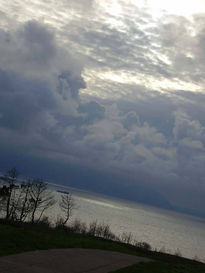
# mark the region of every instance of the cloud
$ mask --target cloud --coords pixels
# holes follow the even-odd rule
[[[205,19],[204,14],[200,15],[194,15],[192,20],[186,18],[181,16],[170,16],[164,17],[160,24],[158,29],[159,31],[159,44],[162,44],[161,53],[169,59],[170,65],[170,72],[173,78],[177,78],[179,80],[189,81],[200,86],[203,91],[204,75],[204,40],[205,36],[204,29],[204,25]]]
[[[19,9],[22,15],[20,20],[18,11],[13,3],[9,5],[2,3],[2,11],[7,17],[1,20],[6,24],[6,21],[12,29],[17,22],[25,22],[30,18],[40,22],[46,22],[58,34],[58,40],[65,44],[69,51],[73,51],[82,59],[86,62],[83,73],[86,78],[87,86],[87,91],[92,92],[98,87],[96,94],[101,96],[105,95],[110,96],[109,91],[104,89],[104,85],[100,82],[108,79],[112,79],[108,87],[112,89],[112,85],[117,79],[123,82],[132,82],[154,89],[162,90],[168,92],[177,89],[202,90],[202,85],[204,76],[202,72],[203,60],[203,29],[204,15],[194,15],[194,20],[181,16],[166,14],[162,17],[154,18],[150,10],[131,3],[128,4],[123,1],[105,1],[97,2],[92,0],[76,2],[72,0],[56,2],[50,1],[47,4],[37,0],[32,3],[32,8],[28,9],[24,2],[17,1]],[[119,92],[117,92],[119,96],[124,96]],[[13,24],[9,23],[13,19]]]
[[[8,32],[2,31],[0,36],[1,42],[0,52],[3,57],[0,62],[0,106],[1,118],[0,122],[2,134],[2,145],[13,136],[12,144],[17,145],[21,134],[22,140],[20,146],[24,141],[33,151],[38,147],[49,146],[49,140],[46,136],[50,130],[51,138],[55,138],[59,134],[61,129],[60,125],[67,116],[70,119],[76,119],[79,115],[77,108],[79,104],[79,89],[85,87],[84,81],[81,75],[83,69],[81,63],[76,60],[62,48],[58,46],[51,30],[45,25],[32,21],[17,28],[16,32]]]
[[[59,46],[53,33],[48,26],[32,21],[18,27],[15,33],[2,31],[1,53],[5,57],[1,62],[0,76],[1,82],[1,118],[0,122],[2,129],[9,134],[22,134],[22,139],[26,139],[25,143],[32,144],[32,150],[44,150],[46,155],[56,154],[60,157],[76,160],[94,167],[101,167],[107,169],[111,166],[116,169],[129,170],[135,173],[139,170],[156,174],[166,175],[166,173],[177,175],[177,169],[176,162],[178,161],[177,144],[189,145],[203,148],[203,127],[198,120],[191,120],[185,109],[177,112],[178,108],[187,105],[187,98],[183,95],[183,101],[179,103],[176,99],[145,89],[137,90],[136,85],[132,87],[134,93],[124,99],[118,101],[110,100],[105,101],[88,97],[88,101],[83,102],[82,97],[79,93],[79,89],[86,88],[82,75],[83,68],[82,63],[63,48]],[[122,89],[132,86],[121,85]],[[137,100],[133,101],[135,95]],[[7,64],[6,59],[10,60]]]
[[[128,8],[122,12],[121,26],[112,25],[109,20],[91,19],[90,12],[86,13],[82,24],[82,17],[72,17],[72,21],[61,22],[55,27],[35,20],[19,24],[14,28],[1,28],[0,33],[0,112],[0,146],[4,153],[4,159],[11,163],[11,153],[22,154],[33,162],[34,158],[40,158],[46,165],[50,159],[62,166],[61,171],[71,164],[81,173],[82,167],[94,171],[99,170],[110,177],[109,181],[95,179],[95,190],[99,183],[105,183],[105,187],[117,185],[114,175],[122,177],[118,186],[124,184],[131,190],[139,185],[154,188],[166,195],[168,199],[174,200],[174,193],[180,189],[182,195],[194,189],[198,180],[201,192],[205,192],[202,179],[205,174],[204,168],[205,126],[204,94],[186,89],[182,90],[171,89],[166,86],[164,92],[147,84],[147,82],[168,80],[173,81],[188,81],[199,84],[203,82],[203,50],[204,32],[202,27],[203,17],[195,17],[194,23],[177,16],[168,17],[166,21],[156,23],[146,12],[135,9],[132,14]],[[81,14],[83,3],[70,1],[71,7]],[[94,12],[98,9],[94,0],[85,2]],[[82,181],[77,183],[87,183],[82,174]],[[103,11],[101,17],[108,18]],[[193,34],[189,29],[196,30]],[[200,204],[205,204],[201,198]]]

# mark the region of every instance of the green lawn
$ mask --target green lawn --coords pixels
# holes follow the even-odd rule
[[[141,256],[148,257],[155,260],[157,262],[147,263],[141,263],[117,272],[156,273],[201,273],[205,273],[205,264],[172,255],[165,254],[153,251],[148,251],[129,245],[117,242],[110,241],[105,239],[92,237],[88,235],[76,234],[72,232],[60,230],[56,230],[43,225],[19,224],[7,224],[3,222],[0,222],[0,255],[6,255],[28,251],[41,249],[62,248],[68,248],[72,247],[79,248],[93,248],[116,251]]]

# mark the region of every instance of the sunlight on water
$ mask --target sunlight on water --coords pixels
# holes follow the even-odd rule
[[[80,198],[81,202],[85,201],[83,202],[88,202],[92,204],[93,205],[97,204],[98,205],[106,207],[108,207],[116,209],[120,209],[124,210],[127,208],[120,206],[122,207],[114,205],[113,204],[100,201],[90,199],[86,198],[82,198],[82,197]]]
[[[148,242],[154,249],[162,250],[172,254],[180,251],[183,256],[190,258],[194,258],[198,257],[205,262],[205,219],[202,219],[190,216],[156,208],[144,205],[103,196],[97,195],[93,193],[89,193],[72,189],[71,191],[75,200],[77,208],[73,213],[71,222],[76,218],[87,223],[96,220],[100,223],[109,224],[111,229],[117,236],[125,232],[131,232],[136,240]],[[52,218],[55,220],[60,213],[59,207],[57,206],[52,209]],[[55,194],[59,199],[59,193]]]

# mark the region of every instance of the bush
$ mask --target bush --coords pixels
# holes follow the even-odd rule
[[[94,221],[89,224],[88,233],[89,235],[93,236],[97,236],[97,221],[96,220]],[[98,230],[98,234],[100,231],[101,230]]]
[[[177,249],[174,254],[175,255],[179,257],[183,256],[182,255],[179,249],[177,247]]]
[[[43,217],[43,218],[38,221],[35,221],[34,224],[39,225],[41,225],[47,227],[51,227],[51,224],[48,217],[46,216]]]
[[[104,223],[102,224],[98,224],[96,228],[96,236],[101,237],[107,239],[116,240],[117,238],[112,232],[108,224],[104,224]]]
[[[146,242],[136,242],[135,245],[137,247],[147,251],[151,251],[152,248],[151,245]]]
[[[68,230],[68,227],[64,224],[64,220],[61,216],[60,218],[58,218],[55,224],[55,228],[57,229],[64,230]]]
[[[79,221],[81,220],[75,219],[75,221],[71,224],[70,228],[73,232],[82,234],[86,234],[87,232],[87,227],[86,223]]]
[[[121,236],[120,237],[120,241],[127,244],[131,244],[133,240],[133,236],[131,232],[127,233],[128,232],[123,232]]]
[[[117,240],[117,238],[112,232],[108,224],[103,224],[105,223],[100,224],[100,222],[98,225],[97,221],[94,221],[90,223],[88,231],[88,234],[92,236],[105,238],[106,239]]]

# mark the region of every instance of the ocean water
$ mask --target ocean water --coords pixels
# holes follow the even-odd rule
[[[174,254],[180,252],[185,257],[199,259],[205,262],[205,219],[195,217],[153,207],[113,198],[92,193],[69,188],[68,191],[72,193],[74,199],[77,207],[73,212],[71,222],[75,219],[79,219],[89,224],[92,221],[96,220],[100,223],[104,223],[109,225],[111,229],[115,234],[120,236],[124,232],[131,232],[136,240],[147,242],[155,249]],[[59,215],[60,215],[59,207],[57,206],[51,210],[53,219]]]

